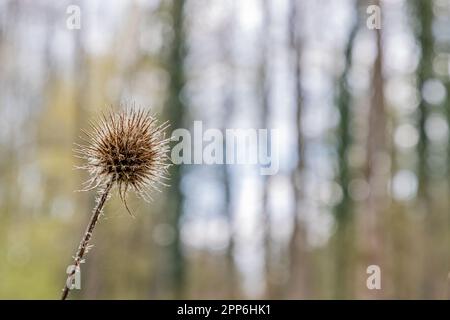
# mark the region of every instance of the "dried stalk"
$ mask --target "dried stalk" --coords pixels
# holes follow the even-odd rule
[[[110,181],[103,190],[100,191],[98,201],[85,232],[83,237],[79,245],[77,254],[74,259],[74,265],[75,267],[68,277],[65,284],[62,295],[61,300],[65,300],[67,297],[70,289],[67,284],[72,278],[82,262],[84,255],[87,251],[87,249],[95,227],[101,214],[113,184],[113,181]]]

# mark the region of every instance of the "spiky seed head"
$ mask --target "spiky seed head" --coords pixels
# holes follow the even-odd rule
[[[169,126],[167,122],[159,124],[156,118],[147,111],[131,109],[127,109],[118,112],[112,111],[102,115],[99,120],[90,123],[91,131],[82,130],[87,137],[81,138],[87,143],[83,145],[77,145],[76,153],[78,157],[83,159],[87,162],[79,168],[86,169],[90,175],[90,179],[86,181],[84,190],[89,190],[99,187],[104,187],[109,183],[117,186],[120,197],[129,211],[126,201],[127,192],[131,190],[146,200],[151,200],[150,191],[159,189],[160,185],[167,185],[163,182],[168,179],[167,174],[170,164],[168,155],[170,138],[165,138],[165,131]]]

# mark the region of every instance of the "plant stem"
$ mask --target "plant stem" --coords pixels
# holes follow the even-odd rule
[[[88,245],[90,240],[92,236],[93,231],[97,222],[108,197],[108,195],[112,187],[113,183],[111,180],[99,193],[99,198],[83,237],[79,245],[77,254],[74,260],[74,265],[75,267],[68,277],[65,284],[62,295],[61,300],[65,300],[67,297],[70,290],[67,284],[70,281],[82,262],[84,254],[87,252]]]

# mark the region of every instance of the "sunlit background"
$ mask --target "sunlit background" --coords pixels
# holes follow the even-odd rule
[[[0,299],[58,299],[71,261],[94,204],[95,192],[77,192],[88,174],[73,168],[80,164],[71,151],[90,120],[109,107],[134,104],[155,111],[161,119],[169,120],[172,128],[192,129],[193,121],[201,120],[205,128],[269,128],[279,130],[279,173],[261,177],[258,165],[187,165],[171,167],[171,187],[155,195],[151,204],[130,195],[130,206],[137,217],[132,218],[114,193],[96,230],[81,273],[82,289],[71,292],[71,298],[84,299],[247,298],[299,299],[370,298],[450,298],[450,149],[449,138],[450,110],[450,0],[192,0],[88,1],[0,0]],[[369,290],[366,285],[369,265],[379,265],[381,272],[381,290]],[[369,4],[381,7],[381,29],[370,29],[367,25]],[[71,29],[72,15],[69,5],[77,5],[81,12],[80,29]]]

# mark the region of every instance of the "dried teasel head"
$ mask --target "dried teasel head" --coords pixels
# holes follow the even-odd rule
[[[170,138],[165,138],[165,131],[169,126],[167,122],[159,124],[156,118],[147,111],[131,109],[127,109],[118,112],[112,111],[102,115],[99,120],[90,123],[91,131],[82,130],[86,137],[82,138],[86,143],[85,145],[77,145],[76,153],[78,157],[83,159],[87,162],[79,168],[87,170],[90,175],[90,179],[86,181],[84,191],[116,184],[119,194],[127,209],[131,213],[127,206],[126,197],[128,191],[133,191],[147,201],[151,200],[151,191],[158,190],[160,186],[167,186],[164,182],[167,178],[168,169],[170,165],[168,155]]]

